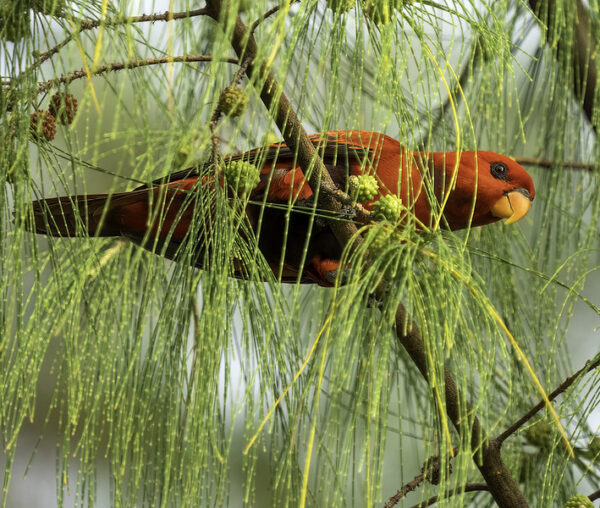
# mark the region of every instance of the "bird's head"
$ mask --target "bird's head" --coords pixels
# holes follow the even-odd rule
[[[440,168],[444,173],[444,187],[448,188],[457,169],[456,184],[451,193],[444,210],[444,215],[451,229],[460,229],[469,226],[470,211],[473,210],[470,226],[479,226],[505,219],[507,224],[516,222],[524,217],[528,212],[535,195],[533,180],[523,167],[507,156],[487,151],[467,151],[461,153],[460,160],[457,166],[455,152],[441,153],[434,154],[434,163],[436,171],[436,188],[438,185]],[[439,200],[443,194],[438,187],[436,193]],[[475,195],[475,204],[473,209],[473,199]]]

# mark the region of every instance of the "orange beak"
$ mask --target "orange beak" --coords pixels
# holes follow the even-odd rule
[[[495,217],[506,218],[506,224],[510,224],[518,221],[524,217],[528,212],[531,206],[531,197],[528,191],[522,188],[518,188],[503,195],[492,207],[490,211]]]

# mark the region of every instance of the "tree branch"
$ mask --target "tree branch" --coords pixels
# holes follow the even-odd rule
[[[277,5],[266,12],[251,24],[249,30],[251,35],[254,36],[254,33],[260,24],[268,18],[280,10],[281,6]],[[300,0],[292,0],[291,4],[298,1]]]
[[[397,504],[399,500],[406,496],[409,492],[413,491],[426,479],[427,479],[436,486],[439,482],[440,474],[440,456],[432,456],[426,460],[421,469],[421,474],[417,475],[414,479],[403,486],[394,496],[390,497],[386,504],[385,503],[384,508],[391,508]],[[456,448],[450,451],[450,459],[454,457],[460,451]],[[448,469],[449,473],[452,471],[450,466]]]
[[[263,83],[260,92],[260,96],[267,109],[271,112],[286,142],[292,151],[297,154],[297,162],[303,171],[314,194],[317,198],[319,206],[334,212],[340,212],[342,208],[340,201],[334,197],[337,189],[285,94],[280,86],[264,64],[257,68],[253,63],[258,51],[255,39],[238,16],[232,33],[232,46],[240,58],[251,58],[246,72],[250,79],[255,78]],[[481,455],[481,461],[474,459],[489,487],[493,497],[501,508],[516,508],[529,506],[500,456],[500,447],[493,441],[488,441],[476,417],[473,417],[471,446]],[[404,305],[399,305],[396,315],[396,329],[399,340],[413,360],[424,377],[429,380],[423,340],[415,324],[408,318]],[[449,372],[445,370],[446,410],[455,427],[459,428],[469,421],[461,411],[461,402],[463,398]],[[329,221],[330,226],[341,247],[356,242],[357,232],[354,224],[343,221]],[[221,0],[206,0],[211,17],[218,22],[221,17]],[[407,333],[402,333],[407,324],[411,324]],[[472,410],[467,404],[467,414],[471,414]],[[383,290],[379,289],[377,293],[380,298]]]
[[[97,76],[109,72],[155,65],[170,63],[180,63],[209,62],[214,60],[213,56],[205,55],[185,55],[181,56],[170,56],[159,58],[153,58],[137,60],[133,60],[128,62],[117,62],[96,68],[90,75]],[[68,84],[75,80],[87,77],[86,71],[82,69],[81,70],[66,74],[54,79],[42,82],[38,86],[38,93],[43,93],[52,88],[64,84]],[[218,61],[234,64],[239,64],[239,60],[234,58],[222,58]]]
[[[175,12],[166,11],[161,14],[155,13],[147,15],[119,18],[111,18],[103,20],[81,20],[80,22],[82,30],[87,30],[99,27],[101,25],[120,25],[124,24],[148,22],[163,21],[167,22],[173,20],[195,17],[205,15],[209,15],[208,9],[204,8],[187,11]]]
[[[475,483],[473,484],[467,484],[463,487],[454,489],[448,491],[442,496],[437,495],[432,497],[428,500],[413,506],[412,508],[425,508],[436,503],[441,499],[446,499],[455,495],[467,492],[485,491],[489,491],[488,485],[484,483]]]
[[[162,21],[169,21],[177,19],[191,18],[196,16],[207,15],[207,9],[203,8],[189,11],[177,12],[171,12],[167,11],[161,14],[154,14],[120,18],[111,18],[103,20],[79,20],[80,26],[78,31],[70,34],[62,41],[47,51],[39,54],[38,59],[26,70],[29,71],[39,66],[58,52],[73,39],[75,33],[99,27],[100,25],[111,26],[134,23]]]
[[[500,443],[488,439],[478,419],[473,413],[472,407],[468,403],[460,404],[464,398],[449,371],[444,369],[446,411],[450,419],[457,430],[462,426],[468,423],[467,415],[472,415],[471,439],[470,444],[476,454],[473,458],[475,463],[485,480],[494,499],[501,508],[515,508],[529,506],[524,498],[510,472],[503,462],[500,451]],[[425,379],[429,380],[424,343],[416,324],[411,322],[407,316],[404,306],[400,305],[396,314],[396,332],[400,341]],[[401,332],[408,324],[408,329],[406,333]],[[460,407],[464,405],[465,409],[464,414]]]
[[[509,437],[518,430],[539,411],[548,404],[542,400],[532,408],[523,416],[499,435],[495,439],[500,445]],[[552,392],[548,396],[548,400],[552,401],[559,395],[568,389],[580,376],[589,372],[597,368],[600,364],[600,359],[590,363],[590,361],[586,362],[586,365],[564,381]]]
[[[414,491],[424,480],[424,474],[422,473],[418,475],[411,481],[402,486],[397,492],[396,494],[390,497],[384,506],[384,508],[391,508],[395,505],[410,492]]]
[[[552,168],[557,164],[559,164],[566,168],[593,171],[598,165],[594,163],[586,163],[575,161],[560,161],[560,162],[548,159],[544,159],[522,156],[516,156],[512,158],[519,164],[527,166],[536,166],[548,168]]]
[[[260,96],[267,109],[272,112],[275,122],[280,130],[287,145],[297,156],[297,162],[303,171],[320,207],[339,213],[343,210],[341,203],[334,197],[338,191],[308,135],[302,126],[286,95],[264,63],[257,69],[254,62],[258,49],[255,39],[238,15],[232,35],[232,46],[240,58],[248,58],[250,62],[247,69],[246,73],[250,79],[255,78],[263,82],[260,92]],[[345,245],[357,236],[357,230],[355,225],[346,221],[329,221],[330,227],[341,246]],[[207,7],[212,18],[218,21],[221,15],[221,0],[207,0]]]

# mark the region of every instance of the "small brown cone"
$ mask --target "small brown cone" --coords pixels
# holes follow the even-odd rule
[[[77,101],[72,94],[57,92],[51,98],[49,106],[49,111],[56,119],[60,123],[64,125],[71,124],[76,114],[78,105]]]
[[[30,115],[30,129],[35,139],[40,140],[43,136],[48,142],[54,139],[56,132],[56,119],[49,111],[45,111],[36,111]]]

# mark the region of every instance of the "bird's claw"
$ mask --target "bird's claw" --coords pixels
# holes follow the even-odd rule
[[[343,205],[341,209],[339,215],[340,218],[349,219],[353,219],[357,216],[357,212],[355,208],[351,206],[347,205]]]
[[[336,285],[339,280],[339,285],[346,285],[350,280],[350,273],[348,269],[344,268],[338,268],[336,269],[327,271],[325,275],[326,280],[332,285]]]

